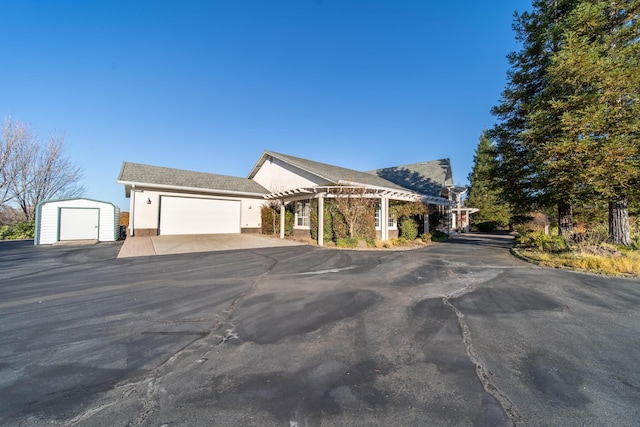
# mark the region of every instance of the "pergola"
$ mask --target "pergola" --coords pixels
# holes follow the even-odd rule
[[[452,201],[442,197],[426,196],[409,190],[395,189],[347,181],[341,181],[336,185],[323,185],[308,187],[302,187],[288,190],[269,193],[264,196],[266,200],[280,200],[280,238],[284,240],[285,218],[285,206],[290,202],[309,199],[316,199],[318,203],[318,228],[317,233],[319,246],[323,246],[324,222],[324,200],[328,198],[353,197],[364,197],[380,199],[380,228],[382,240],[389,240],[389,200],[417,202],[422,201],[426,203],[450,207],[456,204]]]

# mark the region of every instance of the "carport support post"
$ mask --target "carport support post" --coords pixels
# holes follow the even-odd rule
[[[317,216],[318,220],[317,241],[319,246],[323,246],[324,221],[324,195],[320,194],[318,198],[318,214]]]
[[[280,206],[280,238],[284,240],[285,234],[285,205],[284,200],[282,200]]]

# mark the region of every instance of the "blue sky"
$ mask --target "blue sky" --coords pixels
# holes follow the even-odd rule
[[[86,197],[109,201],[128,211],[128,201],[116,181],[122,162],[126,161],[245,177],[264,149],[357,169],[365,170],[450,157],[456,184],[466,184],[480,132],[495,123],[489,109],[497,103],[506,81],[507,53],[518,49],[512,29],[513,13],[530,9],[530,0],[460,1],[455,3],[406,0],[330,0],[92,1],[3,0],[0,4],[0,37],[4,40],[0,66],[0,115],[31,124],[44,138],[52,132],[65,133],[68,155],[83,168]]]

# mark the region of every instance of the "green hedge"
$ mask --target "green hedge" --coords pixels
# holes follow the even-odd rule
[[[401,219],[399,224],[400,228],[400,237],[401,237],[407,240],[412,241],[416,239],[418,235],[418,222],[412,218],[405,217]]]
[[[448,239],[449,237],[447,234],[441,231],[436,230],[431,233],[431,240],[434,242],[444,241]]]
[[[268,206],[263,206],[261,209],[261,230],[263,234],[276,235],[280,233],[280,213],[275,211]],[[294,214],[288,210],[285,213],[285,235],[289,236],[293,235],[294,219]],[[274,218],[275,220],[275,229],[274,226]]]
[[[499,223],[495,221],[485,221],[478,223],[474,224],[475,228],[480,232],[491,232],[496,231],[499,225]]]
[[[323,238],[324,242],[328,242],[333,240],[333,223],[330,208],[331,210],[330,201],[325,200],[324,204],[323,225]],[[310,218],[310,228],[311,238],[317,241],[318,239],[317,233],[318,223],[318,203],[315,199],[311,201]]]
[[[356,248],[358,244],[359,240],[358,238],[347,238],[349,237],[345,238],[337,239],[336,244],[337,247],[342,248]]]
[[[21,221],[8,225],[0,226],[0,240],[8,240],[29,239],[33,239],[35,234],[35,221],[24,220],[26,221]]]

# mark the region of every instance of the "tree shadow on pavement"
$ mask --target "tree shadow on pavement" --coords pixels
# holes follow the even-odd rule
[[[460,245],[460,244],[467,245],[491,247],[494,248],[509,249],[513,246],[515,237],[514,235],[508,232],[498,232],[494,233],[465,233],[452,236],[449,240],[443,242],[441,243]]]

